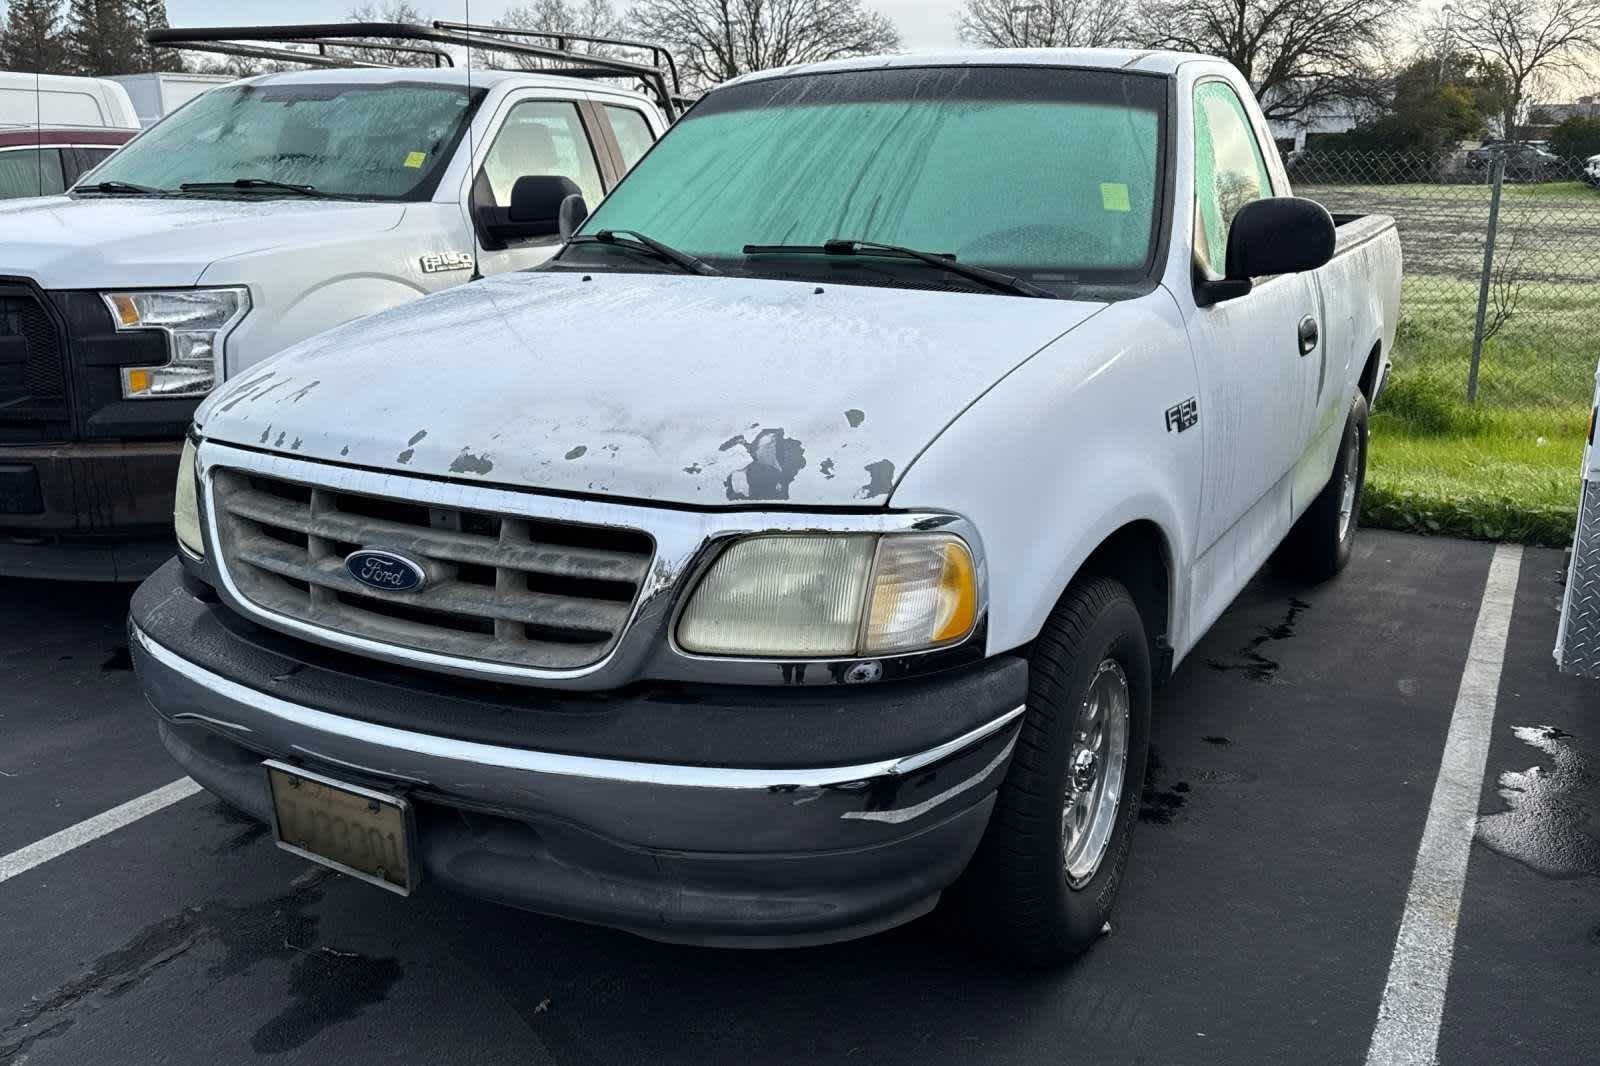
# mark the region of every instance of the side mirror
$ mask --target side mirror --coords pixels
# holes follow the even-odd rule
[[[546,237],[566,236],[564,225],[576,209],[568,206],[568,200],[575,200],[578,208],[583,208],[583,199],[577,185],[569,178],[553,175],[523,176],[513,184],[510,206],[504,208],[480,204],[477,210],[479,224],[485,238],[485,247],[495,250],[503,249],[511,243]]]
[[[589,213],[585,199],[579,194],[570,194],[562,201],[558,217],[560,237],[565,243],[587,218]]]
[[[1251,201],[1237,212],[1229,229],[1224,280],[1203,280],[1197,290],[1205,306],[1250,293],[1253,278],[1313,270],[1327,263],[1333,256],[1337,239],[1333,219],[1321,204],[1303,198],[1283,197]]]

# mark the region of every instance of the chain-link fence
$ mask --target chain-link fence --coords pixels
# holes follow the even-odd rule
[[[1529,144],[1440,156],[1304,151],[1290,155],[1287,165],[1297,194],[1318,200],[1335,214],[1388,214],[1397,220],[1404,256],[1401,320],[1395,354],[1396,380],[1488,406],[1587,407],[1600,354],[1600,161],[1565,160]]]

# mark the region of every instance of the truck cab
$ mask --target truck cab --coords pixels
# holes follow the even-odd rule
[[[1058,964],[1087,949],[1107,926],[1128,861],[1149,748],[1151,696],[1268,557],[1307,581],[1332,580],[1353,558],[1366,460],[1366,413],[1380,392],[1397,321],[1401,252],[1392,219],[1343,217],[1293,195],[1249,86],[1227,62],[1186,54],[1105,50],[1023,50],[872,58],[769,71],[733,80],[703,97],[540,269],[488,279],[323,333],[222,389],[199,410],[177,482],[179,557],[142,585],[131,606],[130,648],[164,743],[194,780],[276,828],[284,848],[404,895],[430,884],[665,940],[756,946],[811,944],[874,933],[948,902],[979,941],[1015,963]],[[546,182],[539,217],[565,210],[572,194]]]
[[[568,180],[588,204],[597,204],[667,126],[660,98],[596,81],[521,71],[320,67],[256,77],[212,88],[152,127],[60,194],[0,204],[0,367],[0,575],[138,580],[170,556],[171,482],[183,433],[201,397],[286,347],[352,319],[402,305],[482,276],[538,266],[560,246],[557,234],[528,238],[508,219],[511,191],[525,174],[553,175]]]

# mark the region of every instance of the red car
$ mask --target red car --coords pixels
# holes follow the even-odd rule
[[[0,129],[0,199],[57,194],[70,187],[84,174],[137,134],[138,130],[108,129],[14,129]]]

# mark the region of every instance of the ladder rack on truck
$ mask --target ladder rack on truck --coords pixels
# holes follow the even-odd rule
[[[528,30],[439,20],[427,25],[388,22],[177,28],[154,30],[145,35],[152,46],[321,67],[379,67],[391,65],[347,53],[399,53],[427,58],[436,68],[456,65],[447,47],[498,53],[515,57],[557,61],[563,65],[542,71],[568,77],[591,78],[619,77],[636,79],[671,121],[685,106],[675,62],[666,49],[653,43],[589,35]],[[648,63],[574,50],[578,43],[639,50],[652,57]],[[330,45],[347,52],[329,52]]]

